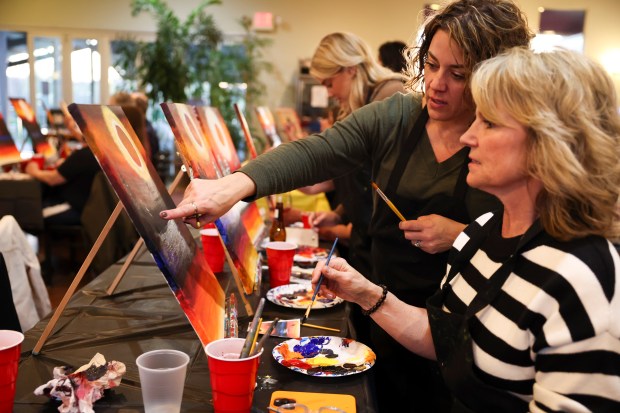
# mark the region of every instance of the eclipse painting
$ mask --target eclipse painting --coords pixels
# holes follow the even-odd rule
[[[215,276],[209,267],[202,251],[197,245],[186,225],[181,219],[165,220],[159,217],[160,210],[175,208],[175,204],[153,166],[145,157],[145,151],[120,106],[109,106],[70,104],[69,110],[81,129],[86,140],[136,228],[161,271],[203,345],[224,336],[225,295]]]

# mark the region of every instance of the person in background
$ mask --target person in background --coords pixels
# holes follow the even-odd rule
[[[310,74],[327,88],[328,95],[338,101],[339,109],[336,120],[343,120],[354,110],[372,102],[383,100],[399,92],[404,93],[404,75],[393,73],[380,65],[373,56],[371,49],[361,38],[352,33],[336,32],[325,36],[320,42],[311,60]],[[368,233],[372,212],[371,163],[367,161],[355,171],[311,187],[301,188],[305,192],[334,191],[334,200],[331,211],[320,212],[311,216],[312,225],[317,227],[321,239],[331,241],[339,237],[339,255],[345,257],[358,268],[362,268],[365,274],[371,274],[371,239]],[[370,329],[369,319],[363,316],[356,307],[350,315],[360,341],[369,341]]]
[[[146,135],[147,135],[150,148],[151,156],[151,161],[153,165],[157,165],[158,157],[160,150],[159,138],[155,129],[152,124],[149,120],[147,116],[148,104],[148,98],[146,94],[142,92],[135,92],[131,94],[136,106],[142,111],[145,120],[146,130]]]
[[[320,42],[311,60],[310,74],[327,88],[329,96],[335,98],[339,104],[338,121],[346,118],[352,111],[372,102],[383,100],[398,92],[405,92],[403,75],[395,74],[380,66],[373,56],[371,49],[361,38],[352,33],[336,32],[325,36]],[[348,259],[358,267],[364,269],[366,274],[371,274],[370,255],[370,238],[367,233],[372,212],[371,165],[368,161],[355,171],[313,187],[313,191],[320,190],[324,191],[335,190],[336,206],[332,211],[317,213],[313,218],[313,224],[318,227],[321,238],[332,241],[337,237],[348,247]]]
[[[147,132],[146,113],[141,104],[136,100],[134,95],[124,91],[119,91],[110,97],[109,101],[109,105],[116,106],[120,106],[145,150],[146,154],[149,159],[153,159],[154,155]]]
[[[89,195],[95,175],[101,170],[99,165],[92,152],[84,140],[78,126],[68,112],[63,111],[65,118],[65,124],[73,139],[81,143],[79,148],[72,151],[63,161],[58,163],[56,169],[42,170],[36,162],[30,162],[26,165],[25,172],[43,183],[42,190],[42,204],[43,208],[56,207],[51,209],[60,212],[50,214],[44,218],[44,224],[73,225],[81,223],[81,215]],[[65,207],[57,207],[61,204]]]
[[[613,82],[602,67],[579,53],[563,50],[538,54],[525,48],[517,48],[481,64],[472,77],[472,95],[477,106],[476,119],[460,141],[471,148],[467,183],[497,196],[504,208],[480,216],[457,237],[441,289],[428,300],[426,309],[407,305],[385,289],[368,281],[342,259],[331,259],[329,267],[319,264],[313,275],[314,285],[323,273],[322,292],[328,296],[337,295],[362,306],[380,326],[411,351],[440,362],[442,374],[462,412],[620,412],[620,292],[620,257],[611,242],[620,239],[620,117]]]
[[[248,163],[238,172],[217,180],[192,180],[177,208],[159,213],[166,220],[185,216],[185,222],[195,226],[196,204],[202,225],[220,216],[241,199],[251,199],[319,182],[349,173],[370,160],[373,179],[407,219],[403,223],[384,202],[375,196],[370,226],[372,271],[370,281],[387,286],[392,294],[408,304],[424,308],[428,297],[435,293],[445,273],[449,249],[460,232],[477,217],[500,206],[496,197],[466,185],[466,179],[469,149],[459,139],[475,119],[475,108],[469,88],[469,79],[475,65],[513,46],[527,46],[532,36],[524,14],[512,0],[459,0],[446,3],[425,21],[419,44],[412,45],[407,51],[409,79],[406,86],[412,91],[422,84],[425,93],[394,94],[390,98],[361,107],[323,132],[277,148]],[[450,399],[443,391],[436,363],[413,354],[373,323],[370,345],[377,355],[375,374],[379,407],[382,412],[402,411],[437,412],[448,409]]]
[[[382,44],[381,45],[378,50],[378,57],[379,63],[397,73],[402,73],[406,68],[406,60],[404,52],[407,47],[406,43],[399,41],[390,41]]]
[[[125,91],[119,91],[110,96],[108,103],[109,105],[126,106],[135,106],[136,102],[130,93]]]

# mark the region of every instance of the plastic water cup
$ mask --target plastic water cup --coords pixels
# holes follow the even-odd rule
[[[181,351],[169,349],[162,349],[147,352],[140,355],[136,360],[139,371],[145,413],[176,413],[180,412],[187,367],[189,360],[189,356]]]
[[[295,252],[297,248],[296,244],[290,242],[278,241],[273,241],[266,244],[267,261],[269,272],[269,277],[270,287],[273,288],[283,285],[289,284]]]
[[[258,368],[263,349],[257,354],[243,359],[239,359],[245,338],[225,338],[209,343],[205,348],[208,360],[214,409],[215,413],[250,413],[255,387]]]
[[[0,413],[8,413],[13,412],[13,408],[19,360],[21,351],[21,344],[24,339],[24,335],[20,332],[9,330],[0,330]]]
[[[208,264],[211,269],[214,273],[222,272],[223,270],[225,259],[225,251],[219,236],[218,230],[215,228],[207,228],[200,231],[201,239],[203,247],[203,251]]]

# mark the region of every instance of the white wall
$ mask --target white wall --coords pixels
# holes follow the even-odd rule
[[[242,31],[237,21],[243,15],[251,16],[258,11],[270,11],[282,20],[275,32],[264,35],[274,40],[273,44],[267,51],[266,59],[274,61],[275,71],[264,78],[268,91],[262,103],[271,106],[294,105],[294,83],[297,73],[299,59],[311,56],[317,44],[325,34],[335,31],[351,31],[363,37],[375,51],[381,43],[388,40],[410,40],[415,33],[418,25],[418,14],[426,0],[316,0],[310,1],[288,0],[222,0],[223,4],[209,7],[221,29],[227,33],[238,33]],[[84,32],[103,30],[149,32],[155,31],[155,22],[146,13],[133,18],[130,13],[130,0],[53,0],[0,0],[0,30],[47,30],[80,29]],[[535,30],[539,25],[538,7],[543,6],[550,9],[586,9],[585,43],[585,54],[600,61],[605,53],[615,50],[620,54],[620,0],[544,0],[519,0],[519,4],[528,16],[531,27]],[[199,0],[167,0],[182,19],[199,4]],[[620,72],[614,75],[617,91],[620,96]]]

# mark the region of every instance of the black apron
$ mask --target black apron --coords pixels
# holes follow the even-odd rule
[[[372,238],[372,254],[373,282],[383,284],[403,302],[424,308],[427,298],[436,292],[445,273],[448,253],[429,254],[413,246],[398,227],[399,219],[384,202],[378,201],[369,232]],[[436,363],[412,353],[396,341],[371,320],[370,324],[370,343],[377,356],[377,362],[374,370],[380,413],[396,411],[412,413],[425,412],[445,412],[450,410],[451,397],[443,383]],[[424,133],[429,116],[425,107],[421,112],[406,140],[401,143],[400,152],[384,192],[388,197],[408,219],[435,213],[462,223],[470,222],[464,200],[468,187],[466,183],[468,157],[464,159],[453,193],[436,195],[422,205],[397,195],[397,188],[414,150]]]
[[[455,398],[452,410],[455,413],[490,412],[514,413],[527,411],[527,405],[524,406],[524,401],[506,392],[486,384],[479,379],[474,370],[472,340],[469,329],[469,321],[482,309],[492,302],[513,270],[517,259],[524,246],[542,231],[539,221],[536,221],[520,240],[516,250],[490,278],[486,289],[478,292],[464,314],[446,313],[442,308],[446,296],[452,290],[449,282],[470,260],[487,237],[483,235],[476,240],[469,241],[461,252],[457,256],[443,287],[427,301],[427,309],[437,358],[443,379]],[[483,226],[483,232],[488,235],[496,220],[501,218],[499,213]]]
[[[369,232],[372,237],[372,252],[373,282],[385,284],[391,292],[404,302],[421,307],[425,306],[426,299],[436,291],[445,273],[448,252],[433,254],[426,253],[421,249],[415,248],[398,227],[399,219],[385,202],[378,201]],[[468,188],[466,181],[468,170],[468,157],[463,163],[453,193],[436,195],[423,204],[397,195],[397,189],[414,150],[424,133],[425,126],[429,118],[427,109],[423,108],[407,139],[402,142],[399,156],[392,171],[387,186],[382,190],[405,216],[409,220],[425,215],[437,214],[462,223],[467,223],[471,221],[464,201]]]

